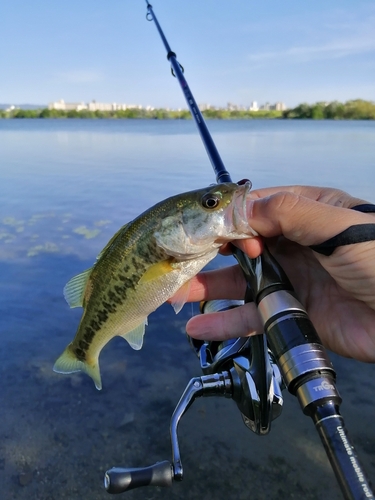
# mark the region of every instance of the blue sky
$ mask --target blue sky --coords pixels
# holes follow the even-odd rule
[[[257,103],[282,101],[290,107],[302,102],[337,99],[343,101],[356,98],[375,100],[375,2],[358,0],[257,0],[152,0],[155,12],[172,48],[176,52],[197,102],[223,106],[228,102],[245,105],[256,99]],[[2,0],[0,8],[1,30],[0,58],[1,64],[0,103],[18,104],[22,103],[43,104],[63,98],[67,101],[82,101],[119,102],[176,108],[186,107],[179,87],[170,75],[164,49],[154,24],[145,20],[146,4],[144,0],[32,0]]]

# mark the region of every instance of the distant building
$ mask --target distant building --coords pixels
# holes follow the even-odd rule
[[[80,111],[84,109],[87,109],[87,105],[83,102],[77,103],[67,103],[62,99],[61,98],[58,102],[49,103],[48,108],[51,109],[61,110],[68,111],[77,110],[75,111]]]
[[[88,104],[88,109],[91,111],[114,111],[132,109],[142,109],[141,105],[128,104],[122,103],[99,103],[94,100]]]
[[[212,109],[212,106],[210,104],[206,103],[201,103],[203,104],[198,104],[198,107],[201,112]]]
[[[230,102],[227,103],[227,110],[232,111],[251,111],[256,112],[261,110],[266,111],[272,110],[283,111],[287,109],[286,105],[282,102],[276,102],[275,104],[271,104],[267,102],[259,106],[257,101],[252,101],[249,107],[245,108],[244,106],[240,105],[234,104]]]
[[[282,111],[286,110],[286,105],[282,102],[277,102],[272,106],[270,108],[278,111]]]
[[[112,111],[132,109],[142,109],[142,105],[134,105],[115,103],[101,103],[94,100],[87,104],[83,102],[77,103],[67,103],[62,99],[55,102],[49,103],[48,108],[51,109],[66,111],[73,111],[71,110],[80,111],[86,109],[90,111]]]
[[[98,102],[93,100],[87,104],[83,102],[70,103],[66,102],[62,99],[58,101],[49,103],[48,108],[51,109],[66,111],[78,111],[87,110],[93,112],[99,111],[101,112],[122,111],[130,109],[144,109],[147,111],[151,111],[156,108],[149,106],[145,108],[141,105],[111,102],[111,103]],[[269,102],[259,106],[257,101],[252,101],[249,107],[228,102],[226,108],[217,107],[207,103],[198,104],[200,111],[225,109],[229,111],[252,111],[256,112],[260,110],[272,110],[283,111],[287,109],[286,105],[282,102],[277,102],[271,105]],[[170,109],[165,107],[166,111],[170,111]]]
[[[260,106],[260,110],[268,110],[266,111],[270,110],[270,106],[271,106],[269,102],[266,102],[266,103]]]
[[[112,111],[116,109],[116,104],[114,103],[99,103],[94,100],[92,100],[89,104],[88,102],[87,109],[90,111]]]
[[[19,108],[13,105],[10,105],[9,107],[5,109],[5,112],[9,113],[16,110],[16,109],[20,109]]]
[[[227,104],[227,108],[225,108],[229,111],[245,111],[248,109],[245,106],[241,105],[239,105],[228,102]]]

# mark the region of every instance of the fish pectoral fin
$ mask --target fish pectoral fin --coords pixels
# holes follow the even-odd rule
[[[68,283],[65,286],[63,291],[65,299],[71,308],[78,307],[82,307],[83,303],[83,299],[85,294],[87,283],[92,270],[92,267],[86,270],[70,279]]]
[[[138,283],[146,283],[152,280],[157,279],[175,270],[171,263],[171,258],[157,263],[150,266],[145,273],[144,273]]]
[[[56,361],[53,367],[53,371],[57,373],[68,374],[77,372],[82,371],[89,375],[93,380],[97,389],[101,391],[102,387],[101,378],[98,359],[97,361],[91,364],[86,361],[80,361],[75,355],[71,348],[71,343],[68,346],[58,359]]]
[[[142,323],[132,330],[124,334],[120,334],[120,336],[124,338],[134,350],[139,350],[142,348],[143,344],[143,339],[145,331],[145,325],[147,325],[147,317]]]
[[[174,295],[172,301],[171,299],[171,304],[174,309],[175,313],[178,314],[181,310],[186,302],[190,292],[191,284],[191,280],[190,280],[185,283],[182,286]]]

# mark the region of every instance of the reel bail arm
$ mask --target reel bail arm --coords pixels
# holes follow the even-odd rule
[[[183,477],[183,470],[177,434],[178,425],[182,417],[198,397],[210,397],[217,396],[234,399],[240,409],[245,425],[253,429],[259,428],[259,422],[254,422],[258,417],[256,409],[259,405],[259,396],[256,391],[255,385],[251,377],[249,361],[246,357],[239,356],[231,370],[218,373],[212,373],[191,379],[181,397],[172,415],[170,425],[170,431],[172,450],[172,462],[166,461],[159,462],[151,466],[142,468],[126,468],[114,467],[105,473],[104,485],[107,492],[113,494],[120,493],[144,486],[171,486],[173,481],[181,481]],[[272,408],[274,419],[281,413],[282,402],[281,395],[275,395]],[[233,360],[229,355],[226,360]]]
[[[189,408],[197,397],[206,396],[218,396],[231,397],[232,389],[232,384],[231,379],[228,373],[224,373],[204,376],[191,379],[180,399],[171,417],[170,430],[172,449],[172,463],[165,461],[159,462],[151,466],[142,468],[126,468],[114,467],[105,473],[104,485],[107,492],[113,494],[121,493],[136,488],[144,486],[160,486],[164,487],[171,486],[173,481],[181,481],[183,478],[183,471],[178,442],[177,429],[180,420],[183,415]]]

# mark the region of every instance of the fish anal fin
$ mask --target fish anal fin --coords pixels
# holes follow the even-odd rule
[[[150,266],[140,279],[139,283],[146,283],[152,280],[157,279],[171,272],[176,269],[172,265],[170,259],[156,263]]]
[[[97,389],[101,391],[102,387],[101,378],[98,360],[92,363],[86,361],[82,361],[77,358],[74,353],[71,347],[70,343],[61,355],[56,361],[54,365],[53,369],[56,373],[69,374],[77,372],[82,371],[89,375],[93,380]]]
[[[183,284],[181,288],[175,293],[171,301],[171,304],[174,309],[175,313],[177,314],[180,312],[187,300],[190,292],[191,284],[191,280],[188,280],[187,282]]]
[[[63,293],[65,298],[67,302],[71,308],[78,307],[82,307],[86,289],[87,285],[92,269],[90,268],[86,270],[70,279],[68,283],[65,285]]]
[[[143,344],[143,339],[145,332],[145,325],[147,325],[147,317],[142,323],[132,330],[124,334],[120,334],[119,336],[123,337],[129,344],[134,350],[139,350],[142,348]]]

